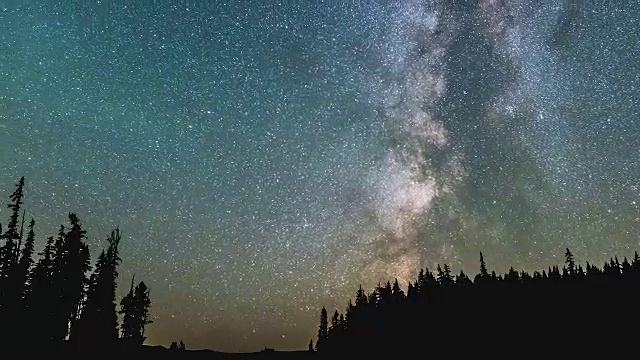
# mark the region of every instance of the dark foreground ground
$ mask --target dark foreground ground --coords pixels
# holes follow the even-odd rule
[[[483,344],[460,341],[445,345],[433,342],[431,338],[425,338],[419,342],[406,342],[402,345],[392,346],[387,342],[381,344],[371,341],[367,346],[356,351],[350,350],[334,353],[323,353],[304,351],[281,351],[267,350],[251,353],[226,353],[209,350],[170,350],[161,346],[144,346],[135,351],[119,349],[88,351],[82,353],[74,351],[69,347],[53,350],[34,345],[22,351],[0,354],[0,359],[39,358],[77,360],[97,359],[122,360],[131,359],[136,360],[151,359],[155,360],[170,359],[204,360],[231,359],[237,360],[246,359],[327,359],[336,360],[340,358],[363,359],[414,359],[418,358],[449,359],[476,357],[499,359],[512,359],[517,358],[540,359],[615,358],[631,355],[637,359],[637,341],[604,339],[598,341],[574,338],[573,336],[559,336],[565,340],[569,337],[573,340],[569,344],[565,341],[555,341],[551,345],[542,339],[511,343],[498,337],[493,342]],[[575,329],[574,331],[581,332],[589,329]]]
[[[161,346],[144,346],[136,350],[128,349],[121,349],[117,348],[92,351],[93,350],[76,351],[67,343],[63,348],[53,349],[48,349],[44,347],[34,345],[24,350],[15,353],[16,358],[34,358],[38,357],[85,360],[90,359],[110,359],[119,360],[132,359],[136,360],[151,359],[155,360],[170,359],[199,359],[206,360],[229,359],[241,360],[242,359],[299,359],[322,358],[321,354],[307,351],[284,351],[264,350],[259,352],[249,353],[227,353],[208,350],[170,350]],[[0,352],[0,360],[4,358]]]
[[[152,347],[145,346],[138,354],[137,358],[142,359],[210,359],[262,359],[307,359],[319,354],[306,351],[293,351],[285,352],[281,351],[265,350],[260,352],[250,353],[225,353],[208,350],[198,350],[172,351],[160,346]]]

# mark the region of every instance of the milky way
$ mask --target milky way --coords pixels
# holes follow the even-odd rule
[[[349,5],[206,5],[194,3],[146,6],[83,3],[0,5],[0,195],[6,199],[18,177],[26,176],[26,213],[36,219],[40,247],[70,212],[76,212],[88,230],[92,252],[96,256],[110,230],[118,225],[124,234],[120,284],[127,284],[133,274],[151,287],[153,324],[147,329],[149,344],[164,344],[183,339],[188,347],[238,351],[303,348],[315,335],[320,307],[343,309],[360,284],[369,290],[380,281],[396,278],[405,286],[421,268],[447,263],[475,275],[480,250],[491,267],[504,272],[510,265],[529,271],[561,262],[562,248],[571,247],[580,261],[600,262],[613,255],[629,256],[640,247],[640,119],[640,6],[636,2],[524,1],[406,1]]]

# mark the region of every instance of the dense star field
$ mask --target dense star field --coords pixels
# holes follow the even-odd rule
[[[367,290],[382,280],[397,278],[404,287],[422,267],[445,263],[471,274],[477,273],[479,251],[483,251],[489,267],[504,272],[510,265],[530,271],[561,262],[565,247],[570,247],[579,261],[602,262],[614,255],[629,256],[640,247],[640,2],[634,1],[482,1],[378,1],[353,5],[223,2],[193,2],[117,5],[111,2],[11,2],[0,6],[0,197],[6,202],[18,177],[25,175],[27,216],[36,218],[37,250],[74,211],[87,230],[94,260],[112,228],[122,229],[119,297],[123,295],[133,274],[151,288],[153,324],[147,327],[148,344],[166,344],[182,339],[188,347],[247,352],[264,348],[303,349],[316,334],[320,307],[343,309],[361,283]],[[9,211],[2,209],[0,220],[4,223]]]

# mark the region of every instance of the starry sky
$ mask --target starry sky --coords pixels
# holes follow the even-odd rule
[[[502,272],[510,266],[530,271],[562,262],[563,248],[571,247],[578,260],[601,262],[613,255],[630,256],[640,245],[640,1],[517,0],[439,1],[365,1],[339,5],[334,2],[219,1],[158,2],[0,1],[0,196],[6,200],[19,176],[26,176],[26,215],[35,218],[40,247],[74,211],[87,229],[94,257],[116,225],[123,231],[120,296],[133,275],[151,288],[153,324],[147,327],[148,343],[167,345],[182,338],[190,349],[207,348],[233,352],[275,349],[305,349],[309,339],[315,337],[320,307],[343,309],[360,284],[369,289],[380,281],[397,277],[404,286],[422,268],[445,262],[472,275],[477,273],[478,253],[483,250],[488,266]]]

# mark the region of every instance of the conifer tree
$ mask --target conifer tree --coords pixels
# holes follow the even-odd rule
[[[11,213],[6,230],[2,236],[0,243],[0,309],[4,308],[6,311],[12,311],[6,308],[16,306],[13,302],[19,290],[17,283],[16,278],[10,279],[14,274],[14,267],[17,263],[16,252],[20,235],[18,228],[18,223],[20,210],[23,203],[24,191],[24,177],[21,177],[14,192],[10,196],[10,202],[7,206],[11,211]]]
[[[490,278],[482,252],[480,252],[480,272],[475,276],[474,281],[476,283],[481,283],[489,279],[491,279]]]
[[[441,285],[445,287],[450,286],[453,284],[453,280],[451,275],[451,271],[449,265],[445,264],[443,268],[442,269],[438,263],[437,267],[438,279],[437,279],[440,284]]]
[[[323,307],[321,311],[320,321],[320,325],[318,331],[318,338],[316,342],[316,351],[322,351],[324,347],[326,341],[328,337],[328,316],[326,308]]]
[[[339,313],[337,309],[336,309],[331,319],[331,326],[329,330],[329,333],[338,329],[340,325],[339,322]]]
[[[570,252],[569,248],[566,248],[565,257],[565,262],[567,265],[567,272],[569,276],[574,276],[576,273],[576,266],[573,254]]]
[[[130,291],[121,301],[121,308],[120,313],[123,314],[122,337],[126,342],[132,346],[142,345],[145,339],[144,333],[145,331],[145,326],[152,323],[149,316],[149,310],[151,303],[148,287],[142,281],[134,288],[132,279]]]
[[[365,306],[367,302],[367,296],[365,292],[362,288],[362,286],[361,284],[356,294],[356,297],[355,306],[360,307]]]
[[[71,226],[68,232],[64,233],[65,228],[61,226],[59,235],[55,245],[54,275],[53,284],[57,298],[52,301],[54,308],[54,318],[55,328],[53,336],[54,340],[61,340],[68,336],[70,329],[74,329],[78,321],[86,286],[88,282],[86,274],[90,269],[90,256],[88,247],[84,241],[86,237],[86,231],[82,229],[79,218],[73,213],[69,213],[69,219]]]
[[[32,218],[29,224],[29,229],[25,243],[22,247],[20,256],[18,260],[18,268],[16,273],[18,285],[20,286],[19,293],[23,305],[24,307],[31,280],[30,277],[30,271],[33,264],[33,260],[32,258],[34,250],[35,234],[34,232],[35,220]]]
[[[397,277],[394,281],[393,285],[392,290],[393,299],[396,304],[400,302],[404,299],[404,293],[402,289],[401,290]]]
[[[121,332],[121,339],[122,339],[130,343],[133,338],[136,331],[135,321],[134,286],[135,274],[132,278],[129,292],[121,300],[120,305],[120,309],[119,314],[123,315],[122,321]]]
[[[146,338],[145,336],[145,327],[153,322],[150,318],[149,309],[151,305],[150,295],[150,291],[144,282],[140,282],[136,287],[134,295],[134,302],[136,310],[136,316],[139,329],[140,333],[140,338],[143,343]]]
[[[465,285],[473,284],[471,280],[461,269],[459,274],[456,278],[456,284]]]
[[[121,260],[118,249],[121,238],[119,229],[115,229],[107,240],[109,244],[107,250],[102,252],[98,258],[94,271],[90,279],[87,293],[86,304],[83,309],[77,331],[74,335],[75,340],[80,342],[82,346],[101,347],[112,346],[118,338],[118,328],[115,299],[116,285],[118,274],[117,268]]]
[[[29,308],[29,316],[30,322],[39,324],[39,326],[33,328],[31,332],[32,338],[35,342],[46,344],[52,340],[51,336],[55,317],[55,309],[57,294],[53,286],[53,278],[55,254],[54,243],[53,237],[49,237],[43,250],[40,254],[40,258],[33,268],[31,275],[31,280],[27,294],[27,305]]]

